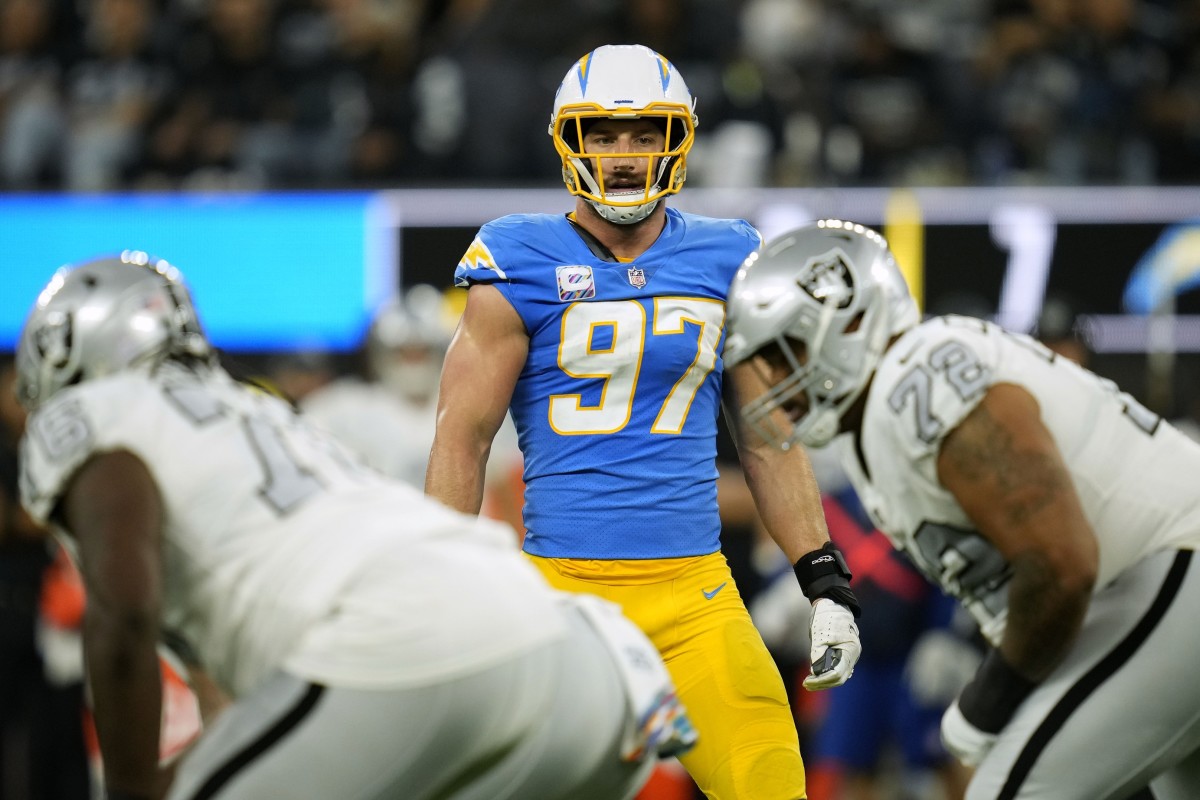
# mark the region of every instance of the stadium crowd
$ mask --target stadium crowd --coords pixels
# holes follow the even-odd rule
[[[935,0],[905,4],[868,0],[128,0],[0,0],[0,191],[372,187],[432,183],[556,185],[559,173],[552,149],[545,146],[545,100],[577,54],[610,41],[640,41],[667,55],[686,75],[703,108],[689,179],[695,185],[1182,184],[1200,180],[1200,2],[1185,0]]]

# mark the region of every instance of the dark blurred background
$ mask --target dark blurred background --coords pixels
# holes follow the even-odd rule
[[[742,186],[1187,184],[1200,181],[1200,3],[1195,0],[690,0],[0,0],[0,190],[66,190],[361,187],[437,184],[556,185],[558,169],[544,133],[553,92],[572,60],[601,43],[641,42],[661,51],[679,67],[699,101],[701,128],[689,175],[690,185]]]

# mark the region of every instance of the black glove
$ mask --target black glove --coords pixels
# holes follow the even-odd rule
[[[1003,657],[997,649],[990,649],[972,679],[961,692],[958,702],[963,717],[976,728],[987,733],[998,733],[1007,723],[1019,705],[1035,688],[1036,683],[1019,674]]]
[[[941,738],[948,751],[955,755],[962,763],[973,767],[982,762],[994,745],[1000,732],[1008,722],[1019,705],[1037,685],[1018,673],[1008,664],[996,649],[989,651],[972,679],[946,711],[941,722]]]

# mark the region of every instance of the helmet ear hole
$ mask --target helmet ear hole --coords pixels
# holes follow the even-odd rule
[[[559,136],[569,149],[576,152],[583,152],[583,141],[589,129],[594,126],[597,120],[593,118],[578,118],[562,120]]]
[[[677,151],[684,147],[685,143],[689,136],[689,130],[682,118],[671,116],[673,117],[658,117],[652,118],[667,142],[667,149],[672,152]]]

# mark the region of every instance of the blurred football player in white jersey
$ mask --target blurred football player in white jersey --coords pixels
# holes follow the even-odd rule
[[[24,327],[17,353],[19,399],[31,413],[22,446],[21,498],[35,519],[54,525],[75,548],[88,593],[84,631],[86,664],[110,799],[169,798],[563,798],[631,797],[647,775],[656,755],[687,749],[696,737],[651,642],[609,604],[555,592],[523,557],[506,527],[451,511],[411,487],[369,470],[280,399],[235,381],[219,366],[177,271],[164,262],[128,253],[59,270],[39,297]],[[192,647],[203,667],[233,699],[172,774],[158,765],[161,694],[155,644],[166,630]]]
[[[384,473],[418,487],[423,486],[426,465],[435,429],[438,380],[451,332],[441,318],[441,294],[431,285],[419,285],[381,307],[374,317],[367,333],[365,347],[368,381],[352,376],[338,379],[299,400],[303,411],[334,435],[369,464]]]
[[[977,766],[966,796],[970,799],[1100,800],[1131,797],[1200,798],[1200,685],[1193,661],[1200,648],[1200,566],[1192,556],[1200,540],[1200,447],[1108,382],[1029,338],[971,317],[941,316],[923,322],[883,238],[860,225],[827,219],[777,238],[746,263],[730,287],[727,361],[757,365],[772,388],[740,409],[744,421],[781,446],[834,444],[872,520],[921,570],[971,611],[991,645],[981,665],[941,720],[943,741],[965,763]]]
[[[384,473],[422,489],[436,425],[438,384],[454,321],[441,292],[426,283],[409,288],[401,299],[393,299],[378,310],[368,330],[364,347],[368,380],[355,376],[340,377],[300,399],[299,408],[369,464]],[[511,419],[504,420],[493,445],[486,468],[485,515],[500,519],[522,531],[519,510],[521,456]]]

